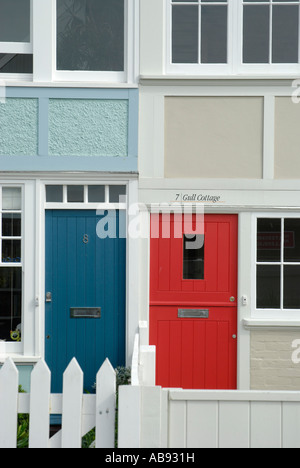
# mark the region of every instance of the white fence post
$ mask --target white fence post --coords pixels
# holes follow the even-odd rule
[[[82,432],[81,434],[82,414],[83,388],[83,373],[76,359],[74,357],[63,375],[63,398],[62,431],[62,448],[81,448]]]
[[[8,358],[0,371],[0,434],[1,448],[16,448],[17,440],[17,424],[18,402],[18,371],[11,358]]]
[[[119,393],[118,416],[118,448],[140,448],[141,424],[141,386],[119,386]]]
[[[31,377],[30,406],[29,447],[30,448],[48,448],[49,442],[49,429],[50,417],[49,412],[51,384],[51,374],[49,369],[45,362],[41,359],[37,364],[32,372]]]
[[[108,359],[106,359],[99,371],[96,380],[97,389],[96,398],[96,448],[115,448],[115,425],[116,393],[116,374]]]

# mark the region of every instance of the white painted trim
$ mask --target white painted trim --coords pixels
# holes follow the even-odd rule
[[[10,53],[17,54],[32,54],[33,52],[33,47],[31,43],[22,43],[14,42],[0,42],[0,52],[3,53],[7,53],[12,54]]]
[[[296,212],[288,212],[283,209],[282,211],[278,211],[278,207],[272,209],[271,206],[268,212],[252,212],[252,224],[251,228],[252,236],[251,252],[252,258],[251,264],[252,272],[252,280],[251,295],[253,302],[251,309],[251,314],[250,319],[268,321],[269,327],[274,320],[275,327],[278,320],[281,326],[285,326],[284,323],[288,326],[291,321],[294,322],[300,320],[300,309],[283,309],[283,282],[281,277],[280,295],[281,294],[281,309],[258,309],[256,306],[256,266],[264,263],[262,262],[257,263],[256,259],[257,245],[257,219],[261,217],[264,218],[278,218],[282,219],[287,218],[300,218],[300,205]],[[281,258],[280,262],[264,262],[267,264],[276,264],[281,266],[283,263],[283,250],[281,253]],[[293,265],[299,264],[296,261]],[[282,239],[282,248],[283,246],[283,237]],[[258,325],[261,322],[257,322]]]
[[[32,0],[33,15],[33,82],[44,82],[51,81],[55,62],[54,61],[55,33],[55,0]]]
[[[275,161],[275,96],[271,95],[264,95],[264,126],[263,159],[263,179],[274,179]]]

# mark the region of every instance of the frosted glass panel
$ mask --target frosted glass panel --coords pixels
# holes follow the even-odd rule
[[[61,70],[104,71],[124,71],[124,0],[57,0],[57,69]]]
[[[5,210],[21,210],[22,208],[21,195],[21,188],[6,188],[6,187],[2,189],[2,209]]]

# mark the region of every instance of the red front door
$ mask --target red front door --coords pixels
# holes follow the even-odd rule
[[[237,349],[237,237],[238,219],[236,215],[205,215],[201,233],[191,236],[192,232],[187,231],[180,216],[170,215],[170,237],[162,236],[163,224],[163,215],[152,215],[152,232],[159,232],[159,238],[151,235],[150,256],[151,269],[150,276],[150,345],[156,345],[157,360],[156,365],[156,384],[165,387],[174,387],[196,389],[236,389]],[[177,236],[181,228],[182,236]]]

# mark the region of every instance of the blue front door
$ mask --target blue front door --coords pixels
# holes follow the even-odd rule
[[[125,301],[126,269],[126,239],[118,237],[120,217],[120,212],[107,212],[102,216],[98,216],[94,210],[47,210],[46,215],[46,286],[45,329],[45,357],[52,374],[52,393],[62,392],[62,375],[72,358],[76,357],[84,373],[85,378],[84,383],[85,390],[91,391],[98,371],[107,356],[114,367],[125,365]],[[97,225],[103,216],[116,216],[116,237],[99,238],[96,233]]]

